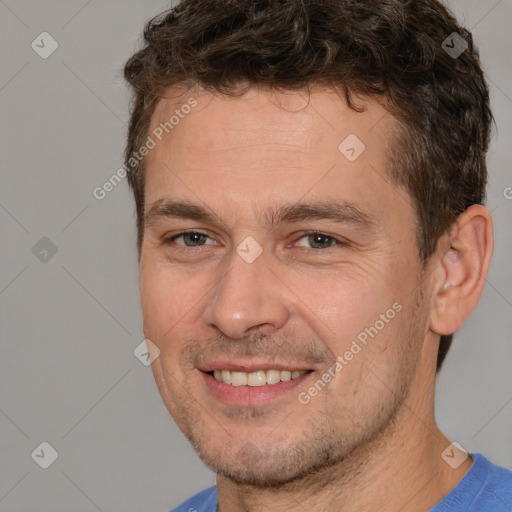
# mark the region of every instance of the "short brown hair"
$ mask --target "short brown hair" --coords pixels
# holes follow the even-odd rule
[[[182,0],[177,5],[148,22],[144,31],[144,47],[129,59],[124,70],[124,76],[133,89],[132,107],[125,157],[128,179],[136,201],[139,257],[142,249],[144,205],[144,160],[135,163],[129,159],[145,142],[154,108],[166,89],[174,85],[198,86],[215,93],[237,95],[246,86],[258,85],[283,90],[307,89],[316,83],[342,91],[349,106],[357,110],[352,99],[357,94],[386,98],[389,112],[398,120],[400,136],[390,157],[390,179],[405,188],[413,199],[417,214],[417,238],[419,256],[424,263],[434,251],[439,238],[469,205],[483,203],[487,178],[485,155],[488,147],[492,118],[487,87],[470,32],[459,25],[452,14],[436,0]],[[441,336],[437,365],[439,371],[452,340],[451,336]],[[459,49],[460,55],[449,52],[450,48]]]

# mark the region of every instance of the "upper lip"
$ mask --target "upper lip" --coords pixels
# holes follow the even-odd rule
[[[234,362],[230,361],[220,361],[213,361],[201,364],[198,369],[204,372],[209,372],[217,370],[225,370],[249,373],[260,371],[274,370],[285,371],[305,371],[312,370],[312,368],[306,364],[298,363],[261,362],[249,361],[251,362],[242,362],[238,361]]]

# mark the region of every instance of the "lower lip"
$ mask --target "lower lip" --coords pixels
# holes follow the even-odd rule
[[[300,385],[314,374],[314,371],[305,374],[295,379],[275,384],[259,386],[235,386],[218,381],[211,375],[205,372],[201,372],[208,389],[219,399],[229,404],[241,406],[249,406],[262,405],[290,394]]]

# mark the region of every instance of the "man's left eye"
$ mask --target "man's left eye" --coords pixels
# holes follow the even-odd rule
[[[296,243],[296,245],[313,248],[314,249],[325,249],[331,247],[335,245],[342,245],[342,242],[334,237],[322,233],[314,232],[306,234],[299,239],[298,241],[305,240],[305,244],[300,243]]]

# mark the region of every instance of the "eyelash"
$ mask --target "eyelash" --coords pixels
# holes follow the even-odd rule
[[[345,241],[328,234],[322,232],[316,231],[304,231],[297,241],[301,240],[306,237],[313,235],[319,235],[330,240],[335,243],[325,248],[309,248],[309,250],[325,251],[334,247],[337,245],[340,246],[344,246],[349,245]],[[207,234],[197,231],[191,230],[193,231],[183,231],[162,240],[164,245],[169,245],[174,244],[175,240],[185,235],[197,234],[211,239]],[[194,249],[198,247],[202,247],[201,245],[193,246],[179,245],[179,247],[185,250],[190,250]],[[307,249],[308,248],[300,247],[303,249]]]

